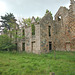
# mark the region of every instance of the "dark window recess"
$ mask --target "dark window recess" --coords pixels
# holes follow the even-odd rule
[[[23,28],[23,37],[25,34],[25,32]]]
[[[17,39],[17,29],[16,31],[16,41]]]
[[[51,26],[49,26],[49,36],[51,36]]]
[[[32,43],[32,53],[33,51],[33,46],[34,48],[33,44],[36,42],[34,40]]]
[[[49,50],[52,50],[52,44],[53,43],[49,42]]]
[[[33,24],[31,25],[32,29],[32,35],[35,35],[35,25]]]
[[[61,16],[58,16],[58,21],[61,21]]]
[[[15,43],[16,47],[15,48],[17,52],[17,43]]]
[[[22,43],[22,50],[25,51],[25,43]]]

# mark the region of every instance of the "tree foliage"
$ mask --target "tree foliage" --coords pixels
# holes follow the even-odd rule
[[[36,20],[37,24],[41,19],[40,17],[37,17]]]
[[[35,35],[35,25],[33,24],[31,24],[32,31],[32,35]]]
[[[9,50],[7,51],[14,49],[15,49],[15,44],[13,44],[11,38],[8,37],[8,35],[0,35],[0,50]]]
[[[46,9],[46,13],[50,12],[48,11],[50,10]]]
[[[32,25],[31,24],[31,18],[25,18],[27,19],[22,18],[22,23],[28,26]]]
[[[18,24],[15,22],[17,21],[14,16],[13,13],[7,13],[3,16],[1,16],[1,18],[3,21],[2,22],[2,26],[6,27],[4,28],[4,32],[5,34],[9,34],[13,36],[14,38],[17,37],[16,32],[16,27],[18,27]]]
[[[50,12],[47,8],[46,10],[46,14],[45,15],[48,13],[50,13],[51,17],[52,15],[51,10]]]
[[[3,26],[10,30],[10,28],[15,27],[16,27],[16,20],[13,14],[14,13],[7,13],[3,16],[1,16],[1,18],[3,21],[2,22],[2,26]]]

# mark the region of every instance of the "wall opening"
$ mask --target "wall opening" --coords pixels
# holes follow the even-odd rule
[[[35,49],[35,41],[33,41],[32,44],[32,53]]]
[[[23,29],[22,34],[23,40],[25,37],[25,30]]]
[[[22,50],[25,51],[25,43],[22,43]]]
[[[52,48],[52,42],[49,42],[49,49],[51,52]]]
[[[61,21],[61,16],[58,16],[58,21]]]
[[[49,32],[49,36],[51,36],[51,26],[48,27]]]
[[[32,35],[35,35],[35,25],[33,24],[31,25],[32,31]]]
[[[16,30],[16,38],[15,38],[17,42],[17,28]]]
[[[22,34],[23,32],[23,36],[25,36],[25,30],[23,28]]]
[[[15,43],[16,47],[15,48],[17,52],[17,43]]]

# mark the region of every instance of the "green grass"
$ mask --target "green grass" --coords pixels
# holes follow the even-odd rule
[[[32,54],[24,53],[26,52],[21,53],[15,52],[17,53],[7,52],[0,52],[0,75],[49,75],[50,72],[55,72],[55,75],[75,75],[75,52],[61,52],[57,51],[56,54],[56,61],[54,58],[54,54],[55,53],[51,52],[47,54],[35,55],[37,54]]]

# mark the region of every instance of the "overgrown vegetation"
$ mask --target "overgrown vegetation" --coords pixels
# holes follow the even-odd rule
[[[12,43],[12,39],[8,37],[10,36],[7,35],[0,35],[0,50],[5,51],[6,50],[7,51],[15,49],[15,45],[16,44]]]
[[[51,11],[50,12],[47,8],[46,10],[46,14],[45,15],[48,13],[50,13],[50,14],[52,17],[53,18]]]
[[[24,53],[5,52],[0,52],[0,75],[49,75],[50,72],[55,72],[55,75],[75,75],[75,52],[61,52],[57,51],[56,54],[56,61],[54,58],[54,52],[51,52],[47,54],[35,55],[37,54],[30,54],[23,52]]]

